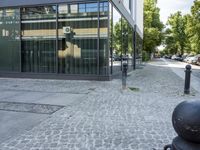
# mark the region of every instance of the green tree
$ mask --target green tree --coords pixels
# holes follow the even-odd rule
[[[113,40],[114,44],[113,44],[115,51],[116,49],[116,53],[119,54],[121,53],[122,45],[122,35],[121,31],[122,31],[121,19],[115,24],[114,29],[114,36],[113,34],[114,42]]]
[[[154,52],[156,47],[160,45],[162,41],[162,30],[164,26],[163,24],[160,20],[160,9],[156,6],[157,2],[156,0],[145,0],[144,3],[144,38],[143,47],[144,51],[150,54],[150,53]]]
[[[167,25],[170,28],[166,29],[165,36],[165,40],[166,50],[171,53],[169,54],[174,54],[178,53],[183,54],[184,52],[191,53],[200,53],[200,2],[199,0],[195,0],[193,5],[191,8],[191,14],[182,15],[181,12],[177,12],[171,15],[168,20]]]
[[[125,48],[129,54],[130,53],[131,53],[133,48],[132,41],[133,43],[132,38],[133,32],[130,25],[129,24],[124,18],[122,18],[115,24],[114,29],[114,49],[115,49],[117,54],[121,54],[122,51],[125,52]]]
[[[187,37],[185,32],[186,26],[186,20],[184,16],[182,15],[180,11],[176,12],[176,13],[171,15],[168,19],[167,25],[169,25],[169,29],[168,29],[169,31],[167,32],[170,32],[170,37],[169,35],[166,39],[166,44],[168,44],[168,47],[173,47],[174,49],[174,53],[178,53],[183,54],[184,52],[184,50],[186,46]],[[172,41],[173,39],[173,43],[169,43],[168,41]]]
[[[188,23],[187,21],[186,34],[188,35],[190,43],[191,48],[194,52],[199,53],[200,53],[200,2],[199,0],[195,0],[194,3],[194,4],[191,8],[191,15],[187,15]]]
[[[191,15],[190,14],[186,14],[184,17],[186,23],[185,26],[185,32],[186,36],[185,51],[187,53],[191,53],[193,51],[192,48],[192,42],[190,38],[191,36],[189,30],[190,30],[191,22],[190,23],[191,19]]]
[[[164,34],[165,37],[164,42],[165,46],[166,44],[165,51],[167,54],[176,54],[177,52],[177,48],[178,50],[176,43],[176,41],[173,35],[172,36],[172,31],[170,29],[166,29],[165,33]]]

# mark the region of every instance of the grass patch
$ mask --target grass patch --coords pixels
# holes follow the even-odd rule
[[[131,91],[138,92],[140,91],[140,89],[135,87],[128,87]]]

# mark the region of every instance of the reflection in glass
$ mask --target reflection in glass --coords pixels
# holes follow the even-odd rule
[[[74,5],[70,5],[71,14],[72,13],[78,13],[78,5],[76,4],[72,4]]]
[[[129,71],[133,70],[134,60],[134,52],[133,37],[133,29],[131,25],[129,23],[128,30],[128,53],[127,51],[128,55],[127,53],[128,59],[128,67],[129,65],[128,70]]]
[[[109,49],[110,47],[109,56],[109,60],[110,74],[113,74],[113,64],[114,60],[113,53],[113,10],[112,3],[109,3],[109,20],[110,18],[109,23],[109,30],[110,28],[109,33]]]
[[[59,73],[72,74],[97,74],[97,55],[98,49],[97,45],[98,37],[98,7],[97,3],[93,3],[89,4],[77,4],[77,6],[73,6],[79,8],[79,13],[72,15],[68,14],[64,14],[59,12],[58,21],[58,67]],[[60,10],[60,7],[63,7],[63,5],[59,5],[57,10]]]
[[[98,3],[87,3],[86,6],[86,12],[98,12]]]
[[[99,64],[100,74],[104,75],[109,73],[108,67],[107,67],[109,62],[109,58],[108,60],[109,54],[108,45],[109,43],[108,42],[109,40],[108,35],[109,37],[108,33],[109,15],[109,11],[101,11],[100,14],[99,27],[100,32],[99,47],[99,62],[100,62]],[[104,2],[106,3],[100,3],[101,9],[103,10],[107,10],[108,6],[108,2]],[[106,8],[103,8],[104,7]]]
[[[58,8],[58,11],[60,15],[63,14],[68,14],[68,5],[64,4],[60,4]]]
[[[128,65],[128,71],[134,70],[133,69],[133,29],[131,25],[129,24],[127,20],[123,18],[122,21],[123,21],[122,24],[122,33],[123,43],[122,41],[123,45],[122,43],[123,50],[123,54],[122,56],[123,64],[125,61]]]
[[[13,71],[35,73],[50,73],[73,74],[83,74],[100,75],[104,76],[110,74],[109,61],[109,55],[122,52],[122,46],[115,46],[108,42],[111,35],[116,42],[114,29],[121,16],[113,17],[112,32],[109,33],[109,5],[108,1],[97,1],[95,2],[74,4],[65,4],[29,7],[23,7],[19,9],[0,9],[0,71]],[[113,53],[109,54],[109,48],[113,47]]]
[[[121,72],[122,56],[122,31],[121,16],[120,14],[114,6],[113,7],[113,15],[112,32],[112,49],[113,61],[113,65],[112,70],[113,74],[117,74]]]
[[[139,34],[137,32],[136,35],[136,66],[137,66],[141,65],[142,55],[142,51],[143,41]]]
[[[104,12],[108,11],[109,5],[108,7],[108,2],[100,2],[100,12]]]
[[[22,71],[24,72],[55,73],[56,71],[56,7],[54,6],[38,6],[40,7],[26,8],[22,8],[21,13],[22,11],[22,51],[21,49],[22,55]]]
[[[0,70],[3,71],[10,71],[19,72],[20,70],[20,13],[19,9],[0,9]]]
[[[112,46],[111,47],[111,54],[109,54],[113,57],[111,58],[113,62],[111,62],[112,66],[111,65],[113,75],[121,73],[122,69],[122,64],[126,62],[127,64],[128,62],[128,71],[134,70],[133,69],[133,28],[125,18],[120,15],[120,14],[114,6],[112,11],[109,11],[113,13],[111,15],[113,19],[111,19],[110,27],[111,29],[110,34]]]

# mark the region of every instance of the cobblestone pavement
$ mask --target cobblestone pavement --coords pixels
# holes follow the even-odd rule
[[[0,150],[161,150],[165,144],[169,144],[174,136],[176,136],[171,125],[171,114],[175,106],[181,101],[197,99],[199,97],[199,93],[193,90],[190,96],[183,95],[183,87],[184,83],[182,79],[172,72],[169,68],[165,67],[166,63],[160,60],[156,60],[145,65],[143,69],[139,69],[133,72],[128,78],[128,86],[134,90],[121,90],[121,80],[114,80],[110,82],[80,81],[68,81],[34,80],[35,82],[28,80],[19,80],[15,82],[23,82],[25,87],[21,86],[16,89],[27,89],[27,85],[33,84],[36,86],[29,86],[34,90],[54,92],[57,91],[63,92],[86,93],[79,102],[75,103],[60,110],[55,113],[31,130],[17,137],[14,137],[0,145]],[[6,87],[11,80],[12,79],[3,79],[5,88],[12,88],[12,86]]]

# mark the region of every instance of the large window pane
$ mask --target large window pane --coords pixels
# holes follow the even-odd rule
[[[100,74],[104,75],[109,74],[109,58],[108,60],[109,54],[109,50],[108,46],[109,42],[108,31],[109,15],[108,6],[108,2],[104,2],[100,3],[100,9],[101,7],[99,22],[100,38],[99,42],[100,58],[99,57],[100,65],[99,67],[100,69]]]
[[[12,71],[19,72],[20,70],[20,13],[19,9],[0,9],[0,70],[3,71]]]
[[[138,33],[136,33],[136,66],[139,67],[137,66],[141,65],[142,57],[142,51],[143,41],[141,37],[140,37]]]
[[[112,72],[110,72],[114,75],[117,74],[121,74],[122,68],[122,64],[124,63],[128,63],[128,71],[134,70],[133,69],[133,52],[134,54],[133,45],[133,28],[126,19],[122,16],[121,15],[115,7],[113,6],[112,12],[111,16],[112,18],[110,22],[111,29],[110,32],[110,43],[112,44],[110,50],[111,48],[111,55],[110,59],[113,60],[109,63],[113,66],[111,66]]]
[[[41,7],[23,8],[22,9],[22,71],[24,72],[55,73],[56,71],[56,7],[54,6],[39,6]]]
[[[97,74],[97,67],[98,39],[98,7],[97,3],[93,3],[89,4],[78,4],[73,8],[79,8],[79,13],[73,14],[68,13],[64,14],[65,13],[59,11],[58,13],[59,17],[58,22],[58,35],[59,33],[58,40],[58,65],[59,73],[72,74]],[[67,4],[63,4],[58,6],[60,11],[60,7],[64,7],[68,8],[70,6]]]
[[[72,13],[78,13],[78,5],[76,4],[72,4],[74,5],[70,5],[71,14]]]
[[[114,60],[113,53],[113,19],[114,21],[113,16],[113,7],[112,3],[109,3],[109,14],[110,18],[109,23],[109,47],[110,49],[109,54],[110,52],[109,60],[110,74],[113,74],[113,64]]]
[[[113,69],[112,73],[115,74],[113,75],[121,73],[122,59],[122,19],[121,15],[114,6],[113,9],[113,15],[112,32],[112,46],[113,52],[112,50],[113,59],[114,63],[113,61]]]
[[[133,68],[133,32],[132,27],[124,17],[122,20],[122,36],[123,40],[122,38],[123,42],[122,43],[123,55],[122,57],[123,63],[127,63],[128,65],[128,71],[131,71]]]
[[[134,60],[134,53],[133,38],[133,28],[129,23],[128,28],[128,49],[127,53],[128,63],[128,71],[132,71],[133,70]]]

